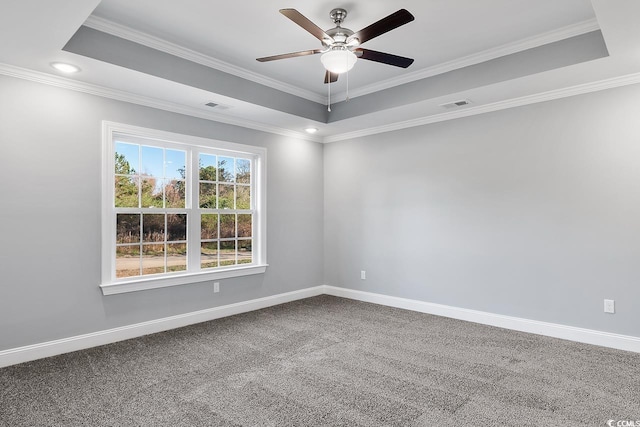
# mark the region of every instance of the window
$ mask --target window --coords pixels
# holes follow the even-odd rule
[[[199,138],[105,122],[103,140],[103,270],[101,287],[105,295],[260,273],[266,270],[266,255],[264,201],[266,149]]]

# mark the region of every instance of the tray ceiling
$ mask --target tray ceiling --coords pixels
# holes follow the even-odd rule
[[[219,121],[320,141],[331,141],[436,121],[636,82],[640,67],[640,31],[632,18],[640,13],[640,5],[635,0],[562,0],[443,0],[390,2],[381,0],[353,1],[342,4],[296,0],[285,3],[276,1],[212,2],[200,0],[168,1],[70,0],[62,4],[44,1],[15,2],[3,13],[0,37],[17,41],[0,47],[0,72],[41,81],[47,81],[85,91]],[[346,103],[347,78],[332,85],[332,112],[327,111],[327,86],[322,83],[324,72],[318,55],[265,63],[254,61],[257,57],[321,47],[319,41],[277,12],[281,8],[295,8],[325,30],[333,26],[328,15],[333,7],[343,7],[349,11],[343,26],[356,31],[401,8],[407,8],[416,20],[370,41],[363,47],[415,58],[414,64],[406,70],[360,59],[348,76],[350,101]],[[70,77],[58,77],[48,64],[62,60],[81,66],[82,72]],[[443,109],[440,105],[462,99],[473,101],[457,112]],[[310,125],[320,130],[312,137],[301,130]],[[209,101],[221,105],[215,108],[205,107]]]

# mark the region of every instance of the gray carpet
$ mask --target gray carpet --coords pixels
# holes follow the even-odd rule
[[[132,340],[0,369],[0,425],[5,426],[454,426],[604,426],[608,420],[640,420],[640,354],[592,346],[327,296],[321,296]]]

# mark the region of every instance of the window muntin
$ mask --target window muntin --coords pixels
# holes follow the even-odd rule
[[[265,259],[264,226],[263,208],[264,198],[259,195],[264,189],[264,149],[249,146],[249,150],[236,151],[228,148],[246,148],[240,145],[148,130],[128,132],[117,131],[117,125],[105,123],[105,154],[112,160],[105,163],[109,173],[105,174],[106,190],[105,203],[107,207],[103,224],[103,246],[109,255],[103,261],[103,288],[122,283],[198,275],[192,281],[205,280],[205,276],[220,278],[263,272],[265,264]],[[144,133],[160,135],[157,139]],[[241,270],[225,276],[231,270]],[[178,284],[189,283],[181,279]],[[145,284],[145,289],[155,287]]]

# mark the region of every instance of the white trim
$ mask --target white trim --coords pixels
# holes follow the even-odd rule
[[[149,278],[138,278],[135,280],[119,282],[104,283],[100,285],[102,292],[104,296],[138,291],[203,282],[265,273],[268,264],[262,265],[253,265],[246,267],[238,266],[231,268],[224,269],[191,274],[182,274],[171,277]]]
[[[376,134],[404,129],[439,122],[522,106],[578,95],[624,86],[640,83],[640,72],[631,74],[554,90],[496,102],[428,116],[350,132],[328,136],[323,139],[324,143],[336,142]]]
[[[514,330],[595,345],[640,353],[640,337],[635,337],[539,321],[455,307],[410,299],[402,298],[332,286],[324,286],[324,293],[335,296],[366,302],[457,319]]]
[[[150,139],[155,139],[170,142],[181,145],[187,145],[224,150],[247,154],[259,154],[266,157],[267,149],[263,147],[201,137],[190,135],[149,128],[105,120],[102,123],[111,136],[115,133],[119,133],[141,138],[141,143]]]
[[[457,319],[541,335],[640,353],[640,337],[629,336],[532,320],[426,302],[331,286],[323,285],[290,292],[169,317],[82,335],[0,351],[0,368],[16,364],[121,341],[233,315],[252,311],[324,294]]]
[[[224,116],[218,113],[205,111],[171,102],[134,94],[35,71],[0,63],[0,75],[4,75],[112,99],[214,121],[261,131],[315,142],[328,143],[341,141],[371,135],[414,127],[516,107],[629,85],[640,83],[640,73],[635,73],[550,91],[473,107],[465,108],[461,110],[432,115],[376,127],[372,127],[356,131],[331,135],[324,137],[272,126],[239,118]]]
[[[452,71],[530,49],[591,32],[600,29],[597,20],[593,19],[581,22],[534,36],[509,43],[463,57],[412,72],[404,73],[400,76],[378,82],[362,87],[350,90],[348,95],[351,99],[393,87]],[[346,100],[346,91],[337,93],[335,97],[336,102]]]
[[[87,334],[6,350],[0,352],[0,368],[16,364],[121,341],[216,319],[261,309],[323,294],[324,286],[318,286],[295,291],[212,308],[140,323]]]
[[[315,102],[326,105],[327,97],[269,77],[248,70],[195,51],[148,34],[97,16],[92,15],[85,21],[84,25],[90,28],[121,38],[203,65],[260,84]]]
[[[37,71],[27,69],[7,64],[0,63],[0,74],[57,87],[139,105],[227,124],[294,138],[317,142],[322,142],[322,137],[279,127],[236,117],[228,116],[214,111],[202,110],[198,108],[187,106],[173,102],[145,96],[92,84]]]
[[[101,215],[100,219],[101,223],[101,284],[108,283],[111,279],[111,270],[115,262],[113,230],[116,228],[115,224],[108,224],[105,218],[106,212],[111,211],[113,202],[113,194],[115,189],[109,191],[106,189],[113,187],[113,172],[115,169],[115,160],[112,154],[113,146],[113,138],[114,128],[110,122],[102,121],[102,137],[101,144],[102,152],[101,163],[102,167],[101,176],[101,202],[100,211]]]

